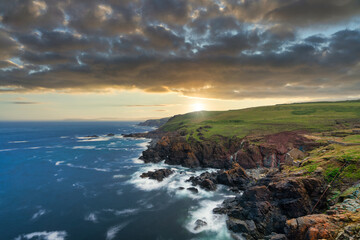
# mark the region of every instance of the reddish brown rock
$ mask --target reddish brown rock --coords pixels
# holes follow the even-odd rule
[[[310,214],[313,207],[323,192],[324,187],[324,183],[315,178],[295,177],[284,177],[280,173],[275,175],[258,181],[256,185],[248,188],[244,191],[243,195],[238,197],[233,201],[228,201],[224,203],[223,209],[217,209],[218,212],[225,212],[229,216],[228,227],[234,231],[237,229],[253,229],[246,234],[246,239],[256,239],[263,238],[274,233],[284,234],[285,221],[290,218],[299,217]],[[324,207],[322,200],[318,208]]]

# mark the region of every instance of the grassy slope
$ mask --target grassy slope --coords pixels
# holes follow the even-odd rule
[[[308,103],[288,104],[226,111],[207,111],[195,112],[176,116],[160,128],[165,131],[186,130],[187,134],[199,139],[197,128],[204,126],[212,126],[205,130],[200,130],[205,138],[211,137],[212,135],[233,136],[243,137],[249,134],[264,133],[273,133],[288,130],[307,130],[317,132],[334,130],[336,128],[335,120],[339,121],[355,121],[360,122],[360,101],[328,102]]]

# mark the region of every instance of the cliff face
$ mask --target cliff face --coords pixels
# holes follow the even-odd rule
[[[180,165],[191,168],[202,167],[223,168],[227,168],[231,167],[230,160],[229,150],[227,149],[225,144],[218,144],[212,141],[205,141],[201,142],[195,141],[190,142],[186,140],[186,138],[177,133],[175,134],[166,134],[159,139],[154,146],[150,147],[144,152],[140,158],[146,162],[157,162],[165,160],[165,163],[172,165]],[[237,144],[240,144],[240,140],[237,138]],[[235,142],[230,144],[236,144]]]
[[[146,162],[157,162],[165,160],[165,163],[172,165],[180,165],[193,168],[198,167],[208,167],[224,169],[230,169],[233,163],[238,163],[242,168],[249,169],[263,167],[278,167],[283,163],[285,164],[294,160],[290,153],[296,149],[300,152],[306,150],[310,150],[318,145],[314,141],[310,140],[295,132],[284,132],[265,136],[255,139],[247,138],[242,139],[234,137],[233,138],[219,137],[215,139],[206,139],[200,142],[194,139],[187,139],[178,133],[168,133],[164,135],[145,151],[140,158]]]

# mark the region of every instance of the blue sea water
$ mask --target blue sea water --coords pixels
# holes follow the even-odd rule
[[[146,147],[149,140],[143,139],[123,138],[121,134],[149,131],[150,128],[137,126],[132,122],[0,122],[0,239],[43,239],[52,240],[73,239],[77,240],[84,239],[160,239],[231,239],[225,224],[225,216],[213,214],[211,210],[232,194],[223,187],[215,192],[207,192],[200,189],[198,195],[185,190],[181,190],[177,188],[191,186],[185,180],[204,171],[188,169],[178,166],[168,166],[163,163],[155,164],[145,164],[138,158]],[[175,169],[175,174],[162,182],[139,178],[142,172],[164,167]],[[200,229],[194,229],[196,219],[204,219],[208,224]],[[86,138],[90,135],[97,135],[97,138]],[[113,132],[116,136],[106,136]]]

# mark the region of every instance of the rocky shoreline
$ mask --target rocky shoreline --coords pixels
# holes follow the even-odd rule
[[[125,135],[124,137],[143,137],[152,139],[148,149],[144,151],[140,158],[146,163],[164,161],[170,165],[179,165],[191,168],[214,168],[219,170],[215,172],[206,172],[198,176],[187,179],[193,186],[189,191],[197,192],[197,186],[211,192],[216,190],[218,184],[226,185],[239,194],[235,198],[224,201],[222,206],[213,210],[216,214],[224,214],[228,215],[227,226],[232,232],[235,239],[240,236],[253,240],[258,239],[358,239],[345,236],[359,236],[360,222],[354,221],[359,218],[360,205],[348,213],[353,220],[346,220],[340,218],[346,213],[335,210],[326,212],[329,208],[327,198],[327,182],[319,175],[306,175],[302,172],[286,172],[282,170],[288,166],[300,166],[307,158],[310,151],[327,144],[307,138],[304,132],[282,132],[274,134],[261,136],[249,136],[241,139],[236,137],[230,138],[219,136],[209,139],[198,140],[186,138],[182,132],[163,132],[156,130],[151,132]],[[142,174],[143,175],[160,181],[172,173],[163,169],[154,172]],[[200,221],[199,225],[206,224]],[[334,225],[338,227],[328,227]]]

